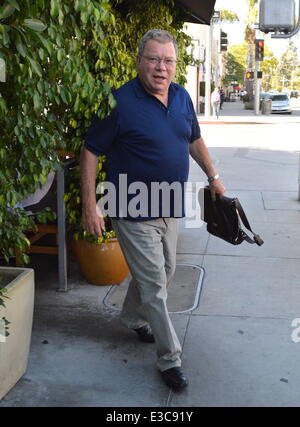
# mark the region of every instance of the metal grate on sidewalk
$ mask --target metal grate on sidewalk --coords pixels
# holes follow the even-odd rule
[[[190,264],[177,264],[176,271],[173,279],[168,288],[168,296],[167,305],[170,313],[185,313],[194,310],[199,304],[202,284],[204,277],[204,269],[198,265]],[[129,276],[122,283],[112,286],[104,298],[103,303],[106,307],[117,311],[121,310],[127,291],[130,280]]]

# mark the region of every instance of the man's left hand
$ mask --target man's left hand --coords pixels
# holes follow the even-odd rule
[[[226,191],[226,189],[222,182],[220,178],[217,179],[210,183],[209,187],[211,192],[212,198],[212,200],[216,200],[216,194],[219,194],[224,195]]]

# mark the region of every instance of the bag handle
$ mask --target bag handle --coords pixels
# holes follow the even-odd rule
[[[245,240],[249,242],[250,243],[255,243],[259,246],[262,246],[264,242],[259,235],[253,232],[250,225],[245,213],[238,199],[237,198],[233,201],[235,202],[235,206],[244,225],[253,235],[255,239],[251,239],[245,232]]]

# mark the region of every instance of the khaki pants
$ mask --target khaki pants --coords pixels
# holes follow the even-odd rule
[[[157,349],[157,367],[162,371],[174,367],[181,366],[181,347],[169,316],[166,304],[167,296],[167,287],[175,271],[176,266],[177,220],[173,218],[162,218],[154,220],[135,222],[121,219],[117,220],[112,220],[113,226],[131,272],[132,276],[121,314],[121,321],[129,328],[136,329],[149,323],[156,341]]]

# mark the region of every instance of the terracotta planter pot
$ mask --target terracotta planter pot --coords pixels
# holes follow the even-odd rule
[[[74,240],[72,243],[72,248],[81,273],[85,277],[87,281],[95,285],[113,285],[119,283],[124,280],[129,273],[129,270],[121,249],[117,239],[113,238],[108,240],[108,242],[100,244],[101,245],[91,243],[85,240]]]

